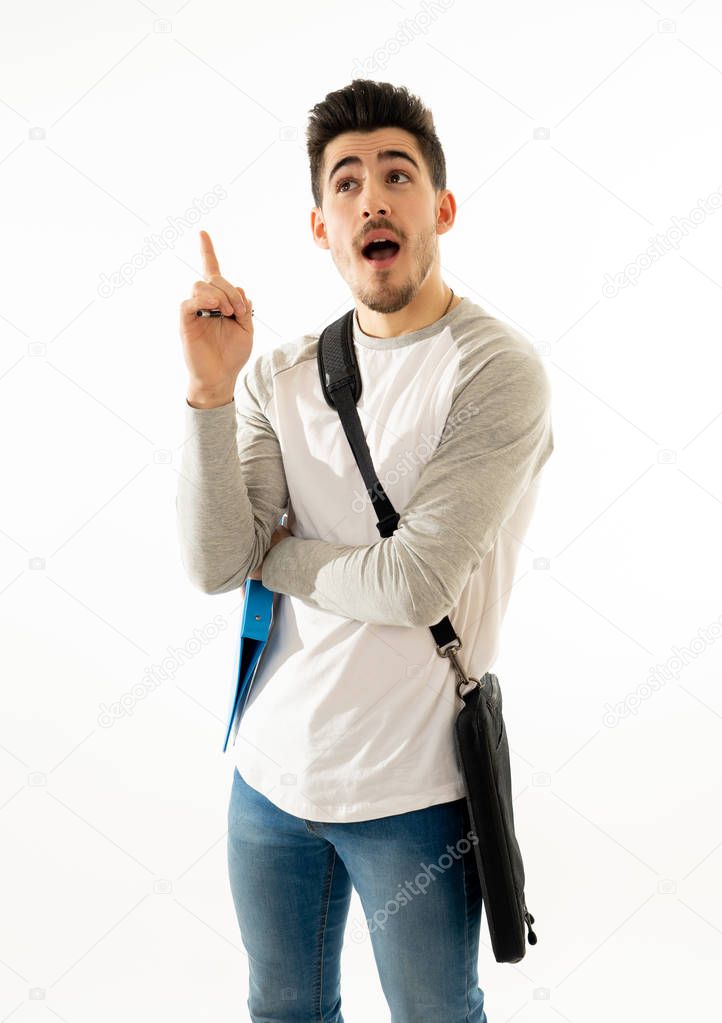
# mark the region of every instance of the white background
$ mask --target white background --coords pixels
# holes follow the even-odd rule
[[[715,973],[722,957],[722,834],[719,742],[722,738],[720,564],[722,401],[720,393],[722,15],[713,0],[638,2],[275,3],[248,5],[190,0],[179,7],[124,0],[3,5],[0,176],[2,199],[0,605],[2,668],[0,739],[0,1019],[85,1021],[246,1019],[247,967],[227,882],[225,840],[233,755],[220,753],[240,606],[239,592],[210,597],[191,588],[180,565],[174,516],[187,378],[178,333],[178,307],[202,273],[197,230],[210,231],[224,273],[254,299],[257,353],[330,323],[353,303],[330,258],[310,240],[311,193],[304,133],[310,106],[358,76],[405,84],[432,108],[458,207],[456,225],[441,241],[442,279],[538,344],[552,384],[555,449],[520,564],[497,662],[512,753],[517,827],[539,942],[517,966],[494,962],[484,918],[479,969],[489,1023],[709,1020],[720,1011]],[[345,1023],[389,1019],[355,892],[341,965]],[[143,245],[169,225],[177,217],[175,237],[150,260]],[[198,219],[193,204],[216,186],[228,196]],[[123,699],[129,714],[106,728],[100,709]],[[157,683],[143,699],[131,695],[151,671]],[[662,255],[644,256],[656,235]],[[103,288],[121,270],[129,282]],[[214,615],[225,627],[208,639]]]

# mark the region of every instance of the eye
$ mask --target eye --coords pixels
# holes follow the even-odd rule
[[[357,179],[347,178],[343,178],[336,184],[335,191],[337,192],[348,191],[341,188],[342,186]],[[388,173],[387,177],[391,177],[401,175],[405,177],[410,181],[411,179],[407,172],[397,170]]]

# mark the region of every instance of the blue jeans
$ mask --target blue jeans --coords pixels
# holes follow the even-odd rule
[[[252,1023],[343,1023],[340,992],[340,957],[353,887],[357,890],[365,916],[381,984],[391,1015],[391,1023],[488,1023],[477,972],[482,899],[464,798],[405,813],[358,822],[314,822],[284,812],[246,782],[235,767],[228,811],[228,860],[230,884],[241,936],[249,961],[249,995],[247,1003]]]

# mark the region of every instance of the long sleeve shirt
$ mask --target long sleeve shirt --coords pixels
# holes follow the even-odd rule
[[[376,515],[336,411],[324,400],[317,365],[318,334],[309,334],[256,356],[242,373],[234,400],[216,409],[194,409],[186,402],[187,441],[184,445],[176,504],[181,556],[190,581],[208,595],[234,590],[262,562],[262,583],[276,594],[273,626],[233,746],[236,765],[245,780],[285,811],[313,821],[354,821],[401,813],[461,797],[465,791],[454,748],[453,725],[459,707],[452,664],[438,655],[429,626],[448,615],[463,644],[458,656],[467,673],[478,678],[494,664],[519,552],[538,496],[540,474],[553,449],[550,386],[539,354],[523,335],[465,297],[434,324],[391,338],[366,335],[353,315],[354,346],[363,384],[357,408],[378,478],[400,517],[395,533],[380,539]],[[269,548],[271,537],[285,512],[293,535]]]

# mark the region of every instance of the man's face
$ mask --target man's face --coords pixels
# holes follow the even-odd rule
[[[334,138],[325,149],[322,173],[322,206],[311,212],[311,223],[314,240],[321,248],[329,248],[335,264],[356,299],[375,312],[392,313],[402,309],[413,300],[438,259],[438,236],[452,225],[455,206],[451,197],[451,217],[447,202],[445,219],[438,221],[439,208],[450,193],[446,190],[436,193],[414,136],[403,129],[383,128],[370,133],[347,132]],[[401,245],[398,253],[387,267],[365,257],[362,251],[369,233],[378,229],[391,232]],[[385,149],[406,153],[416,164],[398,156],[377,159],[377,154]],[[337,166],[345,157],[358,157],[360,161]]]

